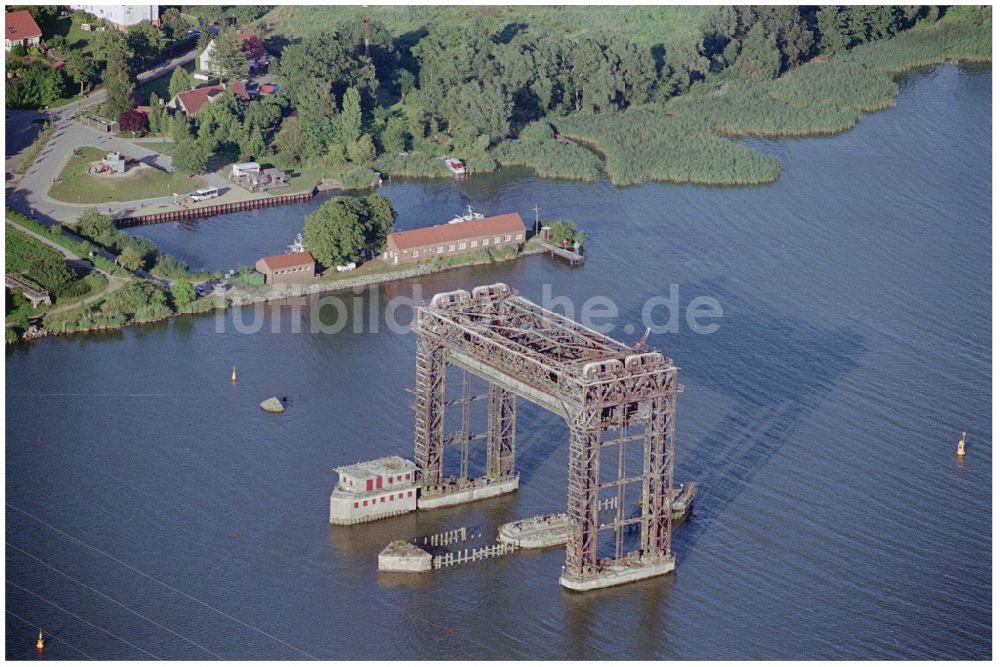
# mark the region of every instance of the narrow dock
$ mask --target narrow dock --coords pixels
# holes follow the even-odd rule
[[[236,202],[199,207],[185,208],[172,211],[161,212],[120,218],[114,221],[117,228],[125,228],[181,220],[199,219],[218,215],[277,206],[286,204],[308,202],[312,200],[314,196],[315,190],[310,192],[263,197]]]
[[[583,254],[567,248],[564,248],[540,239],[539,242],[542,248],[552,256],[557,256],[566,260],[573,266],[582,265],[584,262],[584,256]]]
[[[541,549],[566,544],[569,538],[570,523],[567,513],[557,513],[537,516],[501,525],[498,531],[498,542],[523,549]],[[676,524],[681,523],[689,516],[697,490],[696,484],[692,482],[671,491],[672,521]],[[615,503],[603,502],[599,509],[605,511],[617,509]]]

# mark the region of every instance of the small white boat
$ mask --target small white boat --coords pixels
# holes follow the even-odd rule
[[[449,220],[447,224],[455,224],[468,221],[484,219],[485,218],[484,214],[473,211],[471,205],[469,205],[466,214],[457,216]]]

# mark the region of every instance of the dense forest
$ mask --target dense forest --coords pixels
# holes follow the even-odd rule
[[[531,167],[542,176],[594,180],[606,173],[617,186],[653,180],[715,184],[759,184],[780,176],[779,162],[729,140],[730,136],[777,136],[840,132],[851,127],[863,113],[892,105],[898,88],[890,75],[909,68],[949,60],[990,61],[992,16],[990,7],[874,6],[573,7],[372,7],[367,47],[363,9],[347,7],[182,6],[166,9],[159,36],[154,26],[98,33],[88,53],[80,90],[99,73],[108,92],[104,113],[129,124],[134,73],[159,58],[194,25],[219,24],[216,53],[224,82],[246,77],[246,58],[236,31],[254,30],[277,64],[270,74],[281,84],[280,93],[242,105],[231,95],[204,108],[192,121],[158,112],[152,96],[148,133],[174,137],[173,162],[182,172],[199,173],[222,160],[253,159],[292,171],[299,184],[332,177],[348,188],[368,188],[380,174],[433,177],[450,175],[441,156],[461,157],[472,174],[514,164]],[[196,85],[189,72],[177,68],[169,83],[169,96]],[[38,89],[30,75],[23,73],[19,96]],[[207,30],[197,37],[199,50],[208,44]]]
[[[414,29],[417,7],[405,14],[407,33],[390,29],[373,14],[367,57],[360,11],[297,36],[282,34],[282,22],[257,21],[266,43],[281,53],[280,72],[288,107],[298,113],[283,120],[274,137],[275,160],[286,165],[324,165],[360,184],[370,180],[368,166],[384,173],[412,176],[448,175],[438,157],[447,153],[465,159],[473,173],[508,165],[527,165],[545,176],[594,180],[604,168],[617,185],[651,180],[708,183],[752,184],[773,181],[780,173],[780,163],[727,140],[727,136],[754,135],[772,136],[838,132],[853,126],[861,113],[892,105],[897,89],[889,74],[913,66],[957,59],[989,61],[991,50],[991,9],[903,6],[741,7],[697,8],[697,29],[657,44],[628,38],[629,31],[573,30],[527,8],[521,21],[514,7],[501,16],[465,15],[462,21],[433,21]]]

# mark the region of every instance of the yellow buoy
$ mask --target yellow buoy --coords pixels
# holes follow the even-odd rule
[[[231,376],[231,381],[234,383],[238,382],[237,381],[237,375],[236,368],[234,365]]]
[[[958,443],[957,448],[957,456],[965,456],[965,442],[966,432],[963,432],[962,437]]]
[[[39,652],[44,650],[44,642],[43,635],[41,629],[39,629],[38,636],[36,643],[36,648]]]

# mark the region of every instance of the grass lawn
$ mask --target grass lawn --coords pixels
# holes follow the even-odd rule
[[[334,177],[334,169],[328,166],[315,166],[313,167],[296,167],[284,170],[289,176],[289,182],[290,186],[282,190],[292,193],[311,190],[323,177]]]
[[[165,155],[172,156],[175,150],[176,142],[171,140],[165,141],[158,141],[150,140],[148,141],[136,142],[137,144]]]
[[[45,39],[57,34],[65,37],[67,47],[62,51],[80,50],[85,55],[90,55],[92,51],[92,41],[98,33],[82,31],[81,22],[72,13],[68,16],[47,15],[37,22]]]
[[[173,193],[187,193],[205,185],[203,179],[164,172],[154,168],[144,168],[134,175],[117,178],[104,178],[86,173],[91,163],[104,157],[104,152],[96,148],[86,147],[80,149],[81,156],[71,158],[60,175],[63,181],[52,185],[49,191],[49,196],[60,201],[71,203],[94,204],[112,202],[124,202],[142,199],[167,196]]]
[[[163,76],[147,81],[136,86],[135,92],[140,98],[144,104],[148,104],[150,94],[155,93],[160,100],[169,100],[169,85],[171,76],[168,74]],[[186,70],[191,73],[194,69],[194,63],[190,63],[182,66]],[[200,80],[197,84],[204,85]]]

